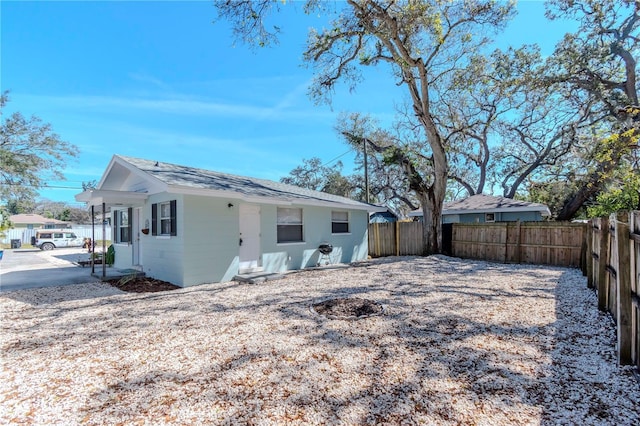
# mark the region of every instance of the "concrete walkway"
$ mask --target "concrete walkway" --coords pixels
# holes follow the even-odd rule
[[[82,268],[76,265],[76,261],[89,259],[89,254],[82,248],[61,248],[49,251],[42,251],[38,249],[5,249],[0,265],[0,292],[4,292],[34,288],[75,284],[100,281],[99,278],[91,276],[91,268]],[[96,273],[102,270],[96,269]]]

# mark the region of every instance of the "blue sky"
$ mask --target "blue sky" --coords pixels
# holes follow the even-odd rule
[[[338,90],[331,106],[316,106],[306,95],[313,71],[304,67],[301,58],[308,28],[323,23],[319,17],[304,15],[290,6],[280,20],[284,31],[279,46],[254,51],[239,43],[235,45],[230,30],[224,22],[214,23],[215,14],[211,1],[172,2],[158,1],[126,2],[99,2],[7,1],[0,2],[1,38],[0,89],[11,91],[5,114],[15,111],[37,116],[50,123],[61,137],[79,147],[79,157],[68,162],[65,172],[66,181],[49,181],[50,189],[41,190],[40,196],[56,201],[74,202],[73,196],[80,191],[82,181],[99,180],[113,153],[175,163],[242,175],[278,180],[307,158],[320,157],[326,164],[340,157],[348,174],[353,156],[333,129],[338,115],[343,111],[366,112],[388,122],[394,116],[394,105],[402,103],[403,95],[385,69],[367,71],[365,82],[352,94],[344,87]],[[548,54],[554,45],[572,26],[567,23],[546,21],[542,1],[519,1],[519,14],[500,38],[499,47],[538,42]]]

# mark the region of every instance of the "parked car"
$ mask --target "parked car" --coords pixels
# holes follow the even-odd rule
[[[52,250],[56,248],[67,247],[82,247],[85,239],[77,237],[75,233],[67,230],[43,230],[36,232],[36,236],[32,238],[32,245],[38,247],[42,250]]]

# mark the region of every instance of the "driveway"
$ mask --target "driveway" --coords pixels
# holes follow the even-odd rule
[[[74,262],[81,260],[88,260],[89,256],[85,249],[77,248],[62,248],[49,251],[42,251],[38,249],[26,249],[4,250],[3,258],[0,262],[0,292],[4,292],[34,288],[55,286],[84,283],[98,281],[98,279],[91,276],[91,269],[78,267]]]

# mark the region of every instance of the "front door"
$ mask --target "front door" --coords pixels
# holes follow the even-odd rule
[[[260,271],[259,261],[260,253],[260,206],[247,204],[241,204],[239,208],[239,272],[244,273]]]

